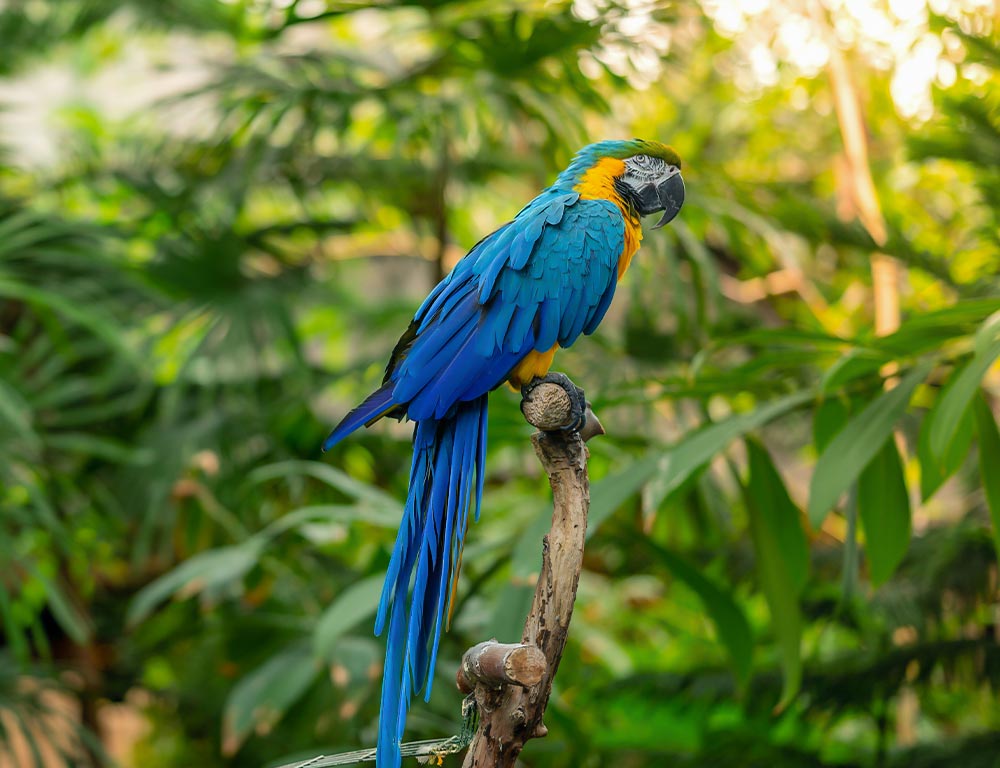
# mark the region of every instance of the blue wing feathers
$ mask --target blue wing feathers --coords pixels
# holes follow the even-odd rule
[[[574,341],[579,334],[584,314],[588,308],[578,290],[574,290],[566,300],[560,323],[559,336],[570,344]]]
[[[387,383],[373,393],[360,405],[347,414],[325,440],[322,447],[324,451],[328,450],[346,436],[360,427],[378,418],[398,403],[394,399],[393,387]]]
[[[512,319],[505,342],[515,354],[522,354],[527,352],[531,348],[531,344],[526,342],[534,321],[535,313],[526,308],[518,307]]]
[[[500,259],[494,259],[487,267],[480,281],[479,300],[480,304],[485,304],[493,296],[495,288],[496,282],[503,270],[507,266],[506,262]]]
[[[497,349],[501,349],[508,332],[512,318],[517,308],[513,302],[494,300],[481,321],[484,327],[479,334],[477,352],[486,357],[490,355]]]
[[[611,283],[606,289],[604,293],[601,297],[599,303],[587,321],[583,331],[585,335],[589,335],[593,333],[603,318],[612,301],[616,287],[616,283]]]
[[[510,244],[507,263],[511,269],[518,270],[523,269],[532,254],[536,242],[540,236],[546,219],[538,217],[520,231]]]
[[[560,303],[557,297],[548,297],[541,302],[538,314],[538,333],[534,347],[540,351],[547,351],[555,345],[559,337],[560,323]]]

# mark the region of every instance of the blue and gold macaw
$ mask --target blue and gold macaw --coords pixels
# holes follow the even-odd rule
[[[377,612],[375,631],[380,635],[388,622],[387,652],[383,675],[377,757],[377,768],[398,768],[405,721],[412,694],[425,686],[428,701],[446,604],[452,604],[471,505],[478,520],[484,481],[488,393],[507,381],[517,389],[548,373],[558,347],[568,347],[582,334],[591,334],[602,320],[642,238],[640,216],[663,211],[655,229],[675,218],[685,198],[679,158],[673,149],[659,142],[638,140],[597,142],[581,150],[554,182],[506,224],[479,242],[431,292],[392,351],[382,386],[343,419],[323,444],[326,450],[359,427],[388,416],[416,422],[408,496]]]

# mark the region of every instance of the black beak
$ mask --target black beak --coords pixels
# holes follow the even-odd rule
[[[662,181],[656,188],[657,196],[664,215],[651,229],[657,229],[672,221],[678,214],[683,204],[685,197],[685,189],[682,177],[679,172]]]

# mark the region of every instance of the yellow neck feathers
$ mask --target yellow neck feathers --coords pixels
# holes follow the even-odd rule
[[[585,173],[575,188],[583,199],[601,199],[610,201],[619,207],[625,220],[625,240],[623,250],[618,262],[618,274],[619,280],[624,275],[634,254],[638,249],[642,239],[642,231],[638,217],[630,211],[614,187],[614,178],[621,175],[625,168],[624,161],[614,158],[603,158]]]
[[[623,202],[614,187],[614,178],[623,174],[625,169],[625,164],[623,160],[612,158],[603,158],[583,174],[582,178],[575,188],[584,199],[605,199],[614,202],[621,207]]]

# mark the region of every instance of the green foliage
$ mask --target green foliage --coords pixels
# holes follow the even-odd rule
[[[905,411],[913,392],[929,373],[931,366],[929,361],[916,366],[905,375],[897,386],[871,400],[865,408],[853,416],[825,447],[818,460],[810,486],[809,517],[814,527],[820,527],[828,511],[878,454],[880,449],[891,436],[893,428]]]
[[[615,3],[333,2],[31,0],[0,8],[1,77],[44,103],[58,132],[47,161],[0,119],[0,648],[0,761],[36,765],[50,741],[48,764],[108,763],[98,712],[122,701],[148,726],[122,765],[253,767],[373,744],[383,644],[370,631],[409,473],[409,428],[385,423],[318,456],[325,429],[380,381],[383,360],[427,290],[478,238],[513,215],[587,140],[633,134],[672,141],[684,159],[690,197],[679,220],[647,237],[599,334],[560,354],[557,364],[585,387],[610,434],[590,443],[592,488],[587,557],[570,639],[546,719],[550,734],[523,753],[525,765],[989,766],[998,748],[1000,667],[994,629],[1000,522],[1000,439],[995,418],[1000,209],[999,48],[984,14],[928,21],[956,81],[936,91],[929,121],[903,121],[888,100],[890,75],[852,50],[849,64],[868,123],[872,172],[889,233],[880,249],[904,266],[899,330],[875,336],[869,260],[877,245],[850,213],[835,157],[842,148],[827,75],[780,62],[772,79],[747,84],[753,29],[728,40],[714,4],[635,7]],[[460,699],[450,682],[462,651],[488,636],[516,639],[531,594],[551,498],[532,456],[515,394],[494,393],[483,520],[469,532],[451,631],[443,637],[433,699],[412,708],[408,737],[440,737],[457,731]],[[81,94],[58,104],[39,82],[48,69],[72,72]],[[130,70],[150,88],[125,110],[103,95]],[[776,25],[753,53],[778,50]],[[56,702],[69,700],[84,714],[67,720]],[[763,10],[746,24],[782,20]],[[34,724],[58,721],[46,738]]]
[[[901,459],[894,437],[890,436],[861,473],[857,486],[857,502],[858,512],[865,537],[865,548],[873,585],[880,586],[889,578],[904,556],[911,536],[911,512],[908,491]]]
[[[753,650],[753,637],[748,621],[743,611],[730,594],[712,580],[704,576],[697,567],[678,555],[650,541],[648,545],[673,578],[684,584],[700,598],[707,614],[713,622],[717,636],[729,652],[737,680],[743,686],[748,681],[751,670]]]
[[[778,708],[785,708],[798,691],[802,676],[801,643],[802,619],[798,602],[807,577],[808,553],[799,518],[799,511],[791,501],[782,481],[765,448],[752,439],[747,441],[749,472],[746,490],[749,524],[761,586],[769,606],[783,671],[784,686]]]
[[[1000,474],[995,471],[1000,464],[1000,435],[993,413],[984,397],[981,395],[975,399],[974,408],[979,447],[979,465],[980,477],[993,528],[993,533],[998,555],[1000,555]]]

